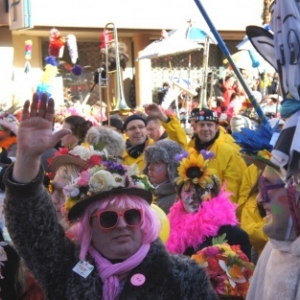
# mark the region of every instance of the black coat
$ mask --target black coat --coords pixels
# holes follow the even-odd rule
[[[43,288],[49,300],[101,300],[103,284],[95,268],[86,279],[71,270],[79,262],[78,246],[66,238],[64,231],[58,224],[53,205],[49,195],[42,186],[43,170],[41,169],[37,178],[29,184],[18,184],[13,182],[11,178],[12,169],[10,165],[5,175],[6,190],[5,211],[8,230],[19,252],[32,272]],[[140,265],[130,271],[123,283],[123,287],[118,300],[213,300],[217,298],[204,269],[194,261],[187,257],[168,254],[161,240],[153,242],[147,255]],[[147,280],[140,286],[131,285],[130,278],[137,273],[143,274]],[[87,259],[92,265],[96,265],[89,255]]]
[[[226,234],[226,239],[228,244],[231,245],[240,245],[241,249],[248,258],[250,261],[251,259],[251,244],[248,235],[244,230],[237,226],[226,225],[222,226],[221,226],[218,232],[215,236],[208,237],[204,242],[198,245],[196,250],[195,250],[191,247],[186,249],[185,253],[183,254],[190,256],[194,254],[198,251],[205,248],[205,247],[212,246],[212,241],[214,237],[219,237],[223,235],[224,234]]]

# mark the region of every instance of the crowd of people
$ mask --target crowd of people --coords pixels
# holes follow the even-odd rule
[[[202,107],[195,98],[187,114],[189,131],[175,111],[163,109],[163,102],[170,86],[167,82],[158,103],[145,104],[144,111],[136,111],[125,115],[113,114],[98,123],[74,109],[72,114],[64,116],[55,106],[55,101],[44,94],[34,94],[31,101],[26,101],[20,114],[1,112],[0,120],[0,300],[46,300],[71,299],[136,300],[140,299],[191,300],[245,299],[250,300],[300,300],[299,288],[300,268],[298,264],[300,227],[299,202],[299,180],[285,181],[285,166],[271,155],[286,120],[280,116],[281,100],[277,72],[268,86],[258,78],[252,81],[251,89],[264,114],[263,120],[258,114],[233,73],[228,73],[223,81],[209,82],[207,107]],[[247,81],[247,71],[241,72]]]
[[[275,165],[264,166],[269,160],[274,138],[280,131],[284,123],[282,119],[270,119],[267,124],[260,124],[258,129],[243,125],[240,130],[230,131],[220,121],[218,113],[212,109],[195,107],[190,113],[189,122],[193,131],[192,137],[188,136],[180,121],[172,112],[163,110],[159,104],[146,104],[144,113],[134,113],[123,118],[118,115],[112,115],[109,120],[100,125],[94,125],[82,116],[69,116],[64,119],[59,130],[53,124],[55,117],[54,100],[44,95],[40,100],[36,93],[31,101],[24,104],[21,121],[5,113],[1,121],[3,132],[1,158],[1,189],[5,200],[4,211],[1,215],[0,270],[0,299],[11,299],[216,299],[236,296],[243,300],[247,294],[249,300],[261,288],[259,280],[265,276],[268,262],[278,255],[274,251],[277,241],[285,241],[282,252],[290,242],[297,247],[298,233],[289,227],[290,212],[286,204],[291,193],[296,198],[295,189],[285,187]],[[219,266],[221,284],[225,274],[229,279],[230,289],[220,289],[207,269],[211,261],[199,263],[195,257],[202,251],[226,244],[234,250],[230,255],[238,253],[253,271],[257,263],[258,271],[250,282],[250,275],[240,277],[228,268],[228,274]],[[157,206],[168,221],[169,229],[165,240],[160,239],[163,223],[153,206]],[[298,264],[283,253],[281,260],[296,273]],[[14,154],[5,148],[5,137],[14,136]],[[245,282],[250,286],[248,294]]]

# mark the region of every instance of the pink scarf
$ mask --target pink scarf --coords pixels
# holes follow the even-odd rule
[[[118,298],[119,290],[119,277],[125,274],[140,264],[147,255],[150,248],[150,244],[142,244],[138,251],[133,255],[126,260],[119,263],[113,264],[108,260],[101,255],[94,247],[90,246],[89,251],[90,254],[95,260],[99,275],[102,280],[103,284],[103,300],[114,300]]]
[[[166,246],[171,253],[182,254],[188,247],[192,247],[195,249],[200,244],[205,241],[207,237],[216,236],[221,226],[228,225],[237,225],[238,223],[235,210],[236,210],[237,205],[230,202],[229,197],[229,193],[225,192],[223,187],[218,196],[211,199],[211,200],[203,202],[197,213],[187,213],[184,208],[181,200],[176,202],[171,208],[168,216],[170,223],[170,234]]]

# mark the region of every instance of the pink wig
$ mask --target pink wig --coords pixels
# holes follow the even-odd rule
[[[143,243],[150,243],[157,239],[161,228],[159,220],[155,212],[151,208],[149,204],[143,199],[137,196],[132,196],[123,194],[121,195],[117,195],[100,200],[91,204],[85,209],[84,213],[80,219],[71,227],[70,231],[78,241],[81,247],[80,252],[80,259],[84,260],[88,251],[92,238],[92,234],[90,222],[90,216],[96,211],[106,209],[110,205],[116,205],[118,209],[135,208],[142,209],[143,212],[142,217],[141,229],[143,233]]]

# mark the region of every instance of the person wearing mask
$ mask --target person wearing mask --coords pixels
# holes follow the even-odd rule
[[[234,132],[233,135],[236,141],[241,147],[241,152],[249,164],[242,176],[242,181],[240,186],[237,213],[238,217],[241,222],[241,227],[248,233],[252,246],[252,262],[256,263],[259,256],[268,240],[268,238],[263,229],[266,222],[266,212],[264,209],[262,204],[257,202],[256,200],[259,190],[259,179],[266,164],[259,163],[258,157],[262,160],[270,158],[273,147],[284,123],[284,121],[279,119],[271,119],[265,125],[263,122],[258,130],[244,129],[240,132]]]
[[[251,256],[251,245],[247,233],[238,227],[238,221],[236,215],[236,205],[231,202],[229,198],[229,193],[225,191],[225,185],[221,186],[214,170],[209,167],[209,162],[213,157],[215,153],[204,151],[203,149],[201,153],[194,151],[190,152],[188,157],[180,157],[181,161],[178,170],[179,175],[176,184],[178,200],[172,206],[168,215],[170,223],[170,235],[167,241],[166,246],[171,253],[183,254],[191,256],[201,249],[212,245],[212,239],[224,235],[229,245],[240,245],[242,250],[250,260]]]
[[[7,196],[5,202],[5,210],[9,232],[20,254],[39,282],[48,300],[67,299],[133,299],[163,299],[186,300],[194,299],[205,300],[216,300],[217,298],[205,271],[199,264],[181,256],[170,255],[158,238],[160,227],[159,219],[150,206],[152,200],[151,185],[146,176],[139,176],[137,166],[127,167],[117,163],[103,160],[102,168],[93,168],[82,174],[66,190],[66,197],[75,201],[68,213],[68,220],[73,223],[74,240],[67,239],[63,230],[58,223],[49,195],[42,185],[42,170],[40,166],[40,155],[70,131],[64,128],[52,135],[51,129],[54,112],[54,101],[43,94],[38,110],[38,95],[34,94],[31,106],[28,100],[24,103],[23,118],[19,128],[18,149],[16,163],[10,166],[5,175],[5,181],[7,188]],[[29,136],[34,136],[37,138],[30,141]]]
[[[279,166],[276,164],[276,160],[271,158],[270,163],[268,162],[262,174],[259,179],[259,193],[256,200],[261,204],[266,212],[265,224],[263,229],[269,240],[265,246],[260,256],[252,278],[246,299],[249,300],[255,300],[264,299],[269,300],[278,299],[300,299],[299,278],[300,280],[300,232],[299,228],[300,221],[299,206],[299,195],[298,186],[291,183],[285,183],[282,179]]]

